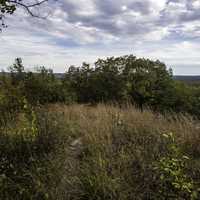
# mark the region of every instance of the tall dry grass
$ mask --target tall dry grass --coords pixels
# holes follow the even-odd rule
[[[10,185],[2,190],[5,199],[54,199],[62,200],[67,199],[71,200],[86,199],[96,200],[105,199],[121,200],[136,199],[192,199],[191,195],[184,193],[178,192],[178,189],[170,188],[170,195],[166,197],[167,191],[163,191],[163,183],[160,179],[160,171],[155,170],[155,165],[161,158],[169,156],[168,142],[163,136],[163,134],[173,133],[175,142],[178,149],[183,155],[187,155],[190,159],[185,165],[183,170],[184,174],[193,185],[197,192],[200,185],[200,148],[199,144],[200,140],[200,131],[199,122],[192,119],[192,117],[183,115],[164,115],[155,114],[148,110],[141,112],[132,106],[120,107],[112,105],[106,105],[100,104],[94,107],[85,105],[75,105],[68,106],[56,104],[41,108],[37,108],[35,112],[37,116],[37,133],[34,140],[19,142],[16,147],[15,142],[17,137],[19,139],[21,133],[11,126],[7,127],[8,131],[2,136],[2,142],[7,137],[11,138],[11,143],[14,152],[21,145],[27,147],[17,152],[16,157],[20,159],[14,162],[10,156],[7,162],[10,162],[19,163],[13,167],[18,171],[17,167],[22,166],[23,170],[18,173],[26,181],[17,178],[14,173],[9,174],[8,171],[0,169],[13,181],[5,183]],[[33,157],[36,161],[28,165],[25,160],[23,165],[19,164],[21,156]],[[1,147],[2,155],[7,158],[8,151],[3,151],[8,143],[4,143]],[[12,189],[18,184],[22,191],[16,189]],[[9,191],[15,191],[15,197],[7,192]],[[28,147],[31,154],[25,154]],[[19,120],[18,120],[18,130],[21,125]],[[29,174],[27,180],[25,173]],[[6,131],[4,126],[2,132]]]

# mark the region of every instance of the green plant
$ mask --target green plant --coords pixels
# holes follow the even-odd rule
[[[198,199],[198,190],[196,190],[195,185],[193,181],[190,177],[187,176],[187,163],[189,162],[190,158],[182,153],[181,149],[180,148],[177,144],[174,137],[173,133],[168,133],[170,134],[163,134],[163,136],[167,141],[167,153],[165,156],[161,157],[159,161],[156,164],[156,168],[155,166],[156,171],[158,171],[160,175],[160,179],[161,183],[159,187],[160,188],[159,193],[160,197],[158,198],[165,199],[173,198],[180,199]]]

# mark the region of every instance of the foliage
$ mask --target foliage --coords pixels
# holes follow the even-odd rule
[[[82,68],[70,67],[66,74],[65,81],[68,81],[71,88],[73,90],[77,93],[79,102],[103,102],[116,101],[118,102],[128,100],[128,99],[135,102],[142,109],[143,106],[147,105],[151,106],[159,104],[160,99],[170,86],[171,74],[166,70],[166,66],[158,61],[154,62],[150,60],[142,59],[138,59],[131,55],[129,56],[118,57],[116,58],[112,57],[105,60],[100,59],[95,63],[95,67],[91,69],[90,65],[84,63]]]
[[[63,144],[65,140],[55,122],[55,119],[50,116],[45,119],[43,112],[39,110],[34,110],[24,99],[24,105],[16,120],[9,123],[5,126],[0,126],[1,133],[0,137],[1,141],[0,150],[0,199],[50,199],[53,194],[47,190],[51,187],[52,192],[61,174],[59,174],[60,164],[52,163],[52,160],[62,163],[61,157],[57,158],[56,156],[63,151]],[[41,114],[43,118],[42,123],[41,120]],[[52,180],[50,185],[48,180]],[[52,185],[53,181],[56,183]]]
[[[0,0],[0,23],[1,21],[0,27],[0,31],[2,26],[3,28],[7,26],[5,24],[4,21],[5,14],[13,14],[16,9],[15,5],[11,4],[10,5],[8,0]]]
[[[67,103],[68,97],[66,91],[63,87],[61,80],[57,79],[53,73],[53,71],[49,69],[44,69],[46,68],[42,67],[38,69],[36,73],[28,72],[26,75],[24,82],[24,94],[28,101],[32,104],[41,104],[50,103],[61,102],[61,103],[66,101]]]
[[[169,134],[163,134],[163,135],[168,141],[167,147],[168,153],[158,161],[156,165],[155,170],[159,171],[160,175],[161,186],[159,191],[159,195],[160,195],[159,199],[181,199],[179,198],[186,199],[198,199],[198,191],[199,190],[195,189],[194,182],[186,175],[188,163],[190,159],[189,158],[189,157],[183,154],[178,146],[175,141],[174,135],[171,133]]]
[[[173,80],[172,69],[167,70],[165,64],[158,61],[154,61],[147,59],[136,58],[133,54],[128,56],[106,58],[105,60],[99,59],[93,67],[85,63],[80,67],[71,66],[66,73],[63,81],[66,88],[76,97],[78,102],[81,103],[117,102],[122,104],[127,101],[133,103],[142,110],[146,107],[150,108],[157,112],[178,112],[194,114],[196,116],[200,116],[198,110],[200,104],[199,101],[200,87],[187,85],[183,83]]]
[[[65,103],[69,104],[74,102],[92,104],[103,103],[118,103],[122,105],[130,102],[142,110],[145,108],[150,108],[155,112],[159,112],[163,113],[170,112],[189,113],[196,117],[200,117],[200,87],[197,85],[188,85],[178,81],[173,80],[172,70],[167,70],[165,64],[158,61],[152,61],[148,59],[138,58],[132,55],[113,58],[100,59],[92,66],[84,62],[81,67],[71,66],[62,78],[53,73],[53,70],[42,67],[37,68],[34,72],[26,71],[21,59],[17,58],[14,64],[9,69],[10,73],[0,73],[0,110],[8,111],[21,110],[22,102],[24,98],[32,105],[40,105],[52,103]]]
[[[20,0],[0,0],[0,32],[3,28],[7,27],[5,23],[5,19],[7,15],[12,15],[20,7],[24,9],[25,9],[30,16],[35,17],[39,17],[41,16],[37,15],[33,12],[33,8],[36,8],[41,5],[48,1],[48,0],[29,1],[28,4],[26,1]]]

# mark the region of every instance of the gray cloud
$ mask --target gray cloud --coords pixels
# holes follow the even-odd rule
[[[6,47],[0,49],[0,64],[10,57],[19,56],[17,52],[28,58],[33,62],[43,59],[51,61],[55,57],[60,59],[59,63],[65,63],[65,52],[68,56],[71,61],[79,51],[80,58],[82,54],[89,59],[107,54],[116,55],[130,53],[136,53],[140,55],[156,58],[156,56],[172,64],[181,61],[182,47],[186,49],[185,53],[190,61],[197,65],[200,61],[196,52],[198,49],[195,44],[200,44],[200,0],[110,0],[61,0],[57,1],[51,0],[48,4],[38,12],[45,14],[50,13],[49,17],[45,20],[34,19],[25,14],[21,10],[7,20],[9,27],[0,37],[0,43]],[[166,51],[169,56],[165,59],[164,55]],[[75,52],[74,56],[68,52]],[[93,50],[95,55],[91,56]],[[191,52],[191,57],[188,52]]]

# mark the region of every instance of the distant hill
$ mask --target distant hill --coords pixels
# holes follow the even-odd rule
[[[189,76],[185,75],[175,75],[174,78],[174,80],[183,81],[183,82],[196,83],[194,82],[200,83],[200,75],[195,76],[191,76],[187,75]],[[54,73],[57,78],[63,78],[65,74],[63,73]],[[1,75],[1,71],[0,73]]]
[[[189,82],[193,83],[196,82],[200,83],[200,75],[198,76],[190,76],[176,75],[175,77],[174,75],[174,80],[182,81],[185,82]],[[58,78],[63,78],[64,77],[64,73],[55,73],[55,76]]]
[[[64,78],[65,74],[66,73],[54,73],[54,75],[58,78]]]
[[[175,81],[176,80],[189,81],[200,81],[200,76],[188,76],[176,75],[178,76],[174,76]]]
[[[179,76],[174,76],[175,81],[176,80],[185,82],[193,84],[200,84],[200,76],[187,76],[177,75]]]
[[[176,80],[183,81],[200,81],[200,75],[198,76],[191,76],[183,75],[185,76],[181,75],[178,75],[174,76],[175,81]],[[64,73],[55,73],[55,76],[58,78],[63,78],[64,77]]]

